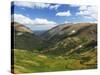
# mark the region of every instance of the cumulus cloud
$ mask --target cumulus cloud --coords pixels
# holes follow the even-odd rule
[[[79,7],[81,5],[75,4],[71,4],[68,6],[73,7]]]
[[[65,12],[60,12],[56,13],[56,16],[71,16],[71,15],[70,11],[63,11]]]
[[[97,13],[98,15],[96,6],[80,6],[79,8],[79,12],[76,13],[76,15],[78,15],[82,16],[86,18],[94,19],[97,20]]]
[[[33,20],[34,24],[40,25],[38,24],[42,25],[45,24],[43,25],[52,24],[56,24],[56,22],[47,20],[48,19],[39,18],[37,18]]]
[[[18,22],[22,24],[33,25],[41,25],[54,24],[58,24],[56,22],[47,20],[48,19],[40,18],[35,18],[34,20],[21,14],[13,14],[12,16],[12,20],[15,20],[13,21]]]
[[[14,5],[19,6],[21,6],[31,8],[36,8],[34,7],[41,8],[46,8],[50,6],[50,4],[42,3],[36,3],[24,1],[16,1],[15,0]]]
[[[49,25],[36,25],[32,27],[30,27],[34,30],[47,30],[52,28],[58,25],[53,25],[47,24]]]
[[[34,24],[33,20],[21,14],[13,14],[12,17],[12,22],[14,20],[16,22],[23,24],[31,24],[29,25]]]
[[[65,23],[69,23],[69,21],[65,21],[64,23],[67,24]]]
[[[60,8],[60,4],[55,4],[57,5],[52,5],[48,8],[53,9],[58,9],[59,6]]]
[[[22,1],[18,2],[20,1],[16,1],[15,0],[14,5],[19,6],[31,8],[45,8],[56,9],[61,6],[59,5],[61,4],[55,4],[51,5],[53,4],[44,3],[40,3],[32,2]]]
[[[85,5],[81,5],[79,8],[79,10],[87,10],[88,8],[89,7]]]
[[[21,14],[13,14],[12,17],[12,21],[14,21],[22,24],[29,27],[30,28],[34,30],[44,30],[51,29],[53,27],[57,26],[57,23],[53,21],[48,20],[43,18],[38,18],[32,19]]]

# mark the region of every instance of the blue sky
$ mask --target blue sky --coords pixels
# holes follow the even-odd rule
[[[23,1],[25,2],[21,1],[17,1],[13,3],[12,2],[11,12],[12,10],[11,16],[12,14],[12,20],[14,17],[14,21],[18,22],[29,27],[33,30],[46,30],[50,29],[55,26],[66,23],[70,23],[85,22],[97,22],[97,10],[96,6],[84,5],[75,5],[69,4],[71,5],[67,4],[53,4],[41,3],[27,2]]]

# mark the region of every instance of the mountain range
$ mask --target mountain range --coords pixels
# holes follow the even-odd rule
[[[12,22],[11,29],[12,27],[12,31],[13,37],[12,35],[13,39],[12,42],[14,43],[13,47],[14,46],[13,48],[17,49],[28,50],[32,50],[32,49],[40,47],[40,46],[43,42],[39,37],[34,34],[32,30],[31,30],[27,27],[21,24],[14,22]]]
[[[33,31],[29,29],[31,28],[26,27],[26,26],[16,22],[12,22],[11,26],[12,36],[12,49],[16,49],[20,50],[31,51],[33,53],[38,53],[39,55],[43,54],[42,55],[53,57],[59,57],[59,59],[64,58],[64,60],[75,59],[80,65],[84,65],[84,67],[78,67],[78,69],[81,68],[85,68],[89,69],[93,68],[97,68],[97,24],[95,23],[79,23],[73,24],[74,23],[66,24],[59,25],[47,31],[39,32]],[[77,69],[74,64],[74,68],[72,65],[72,69]]]

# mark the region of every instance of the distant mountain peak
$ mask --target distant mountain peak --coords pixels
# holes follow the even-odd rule
[[[24,25],[21,24],[16,22],[12,22],[11,25],[15,27],[14,28],[16,31],[23,32],[33,33],[33,31],[29,28]]]

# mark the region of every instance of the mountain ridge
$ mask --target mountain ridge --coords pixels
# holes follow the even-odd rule
[[[42,45],[42,40],[37,36],[34,34],[32,30],[31,30],[27,27],[19,23],[13,22],[11,26],[12,28],[12,34],[13,34],[12,38],[15,38],[12,40],[14,43],[13,47],[14,46],[13,48],[18,49],[24,49],[22,50],[26,49],[24,50],[30,50],[40,47],[41,43]]]
[[[97,24],[91,23],[87,23],[81,24],[82,23],[78,24],[70,25],[57,26],[38,36],[33,32],[34,33],[30,33],[30,30],[27,31],[27,27],[25,32],[25,29],[24,32],[21,30],[14,28],[14,27],[12,24],[12,33],[14,33],[12,40],[14,46],[12,49],[12,69],[15,73],[28,72],[33,72],[54,71],[69,70],[73,70],[90,69],[96,69],[97,67]],[[14,29],[16,30],[14,32],[13,28]]]

